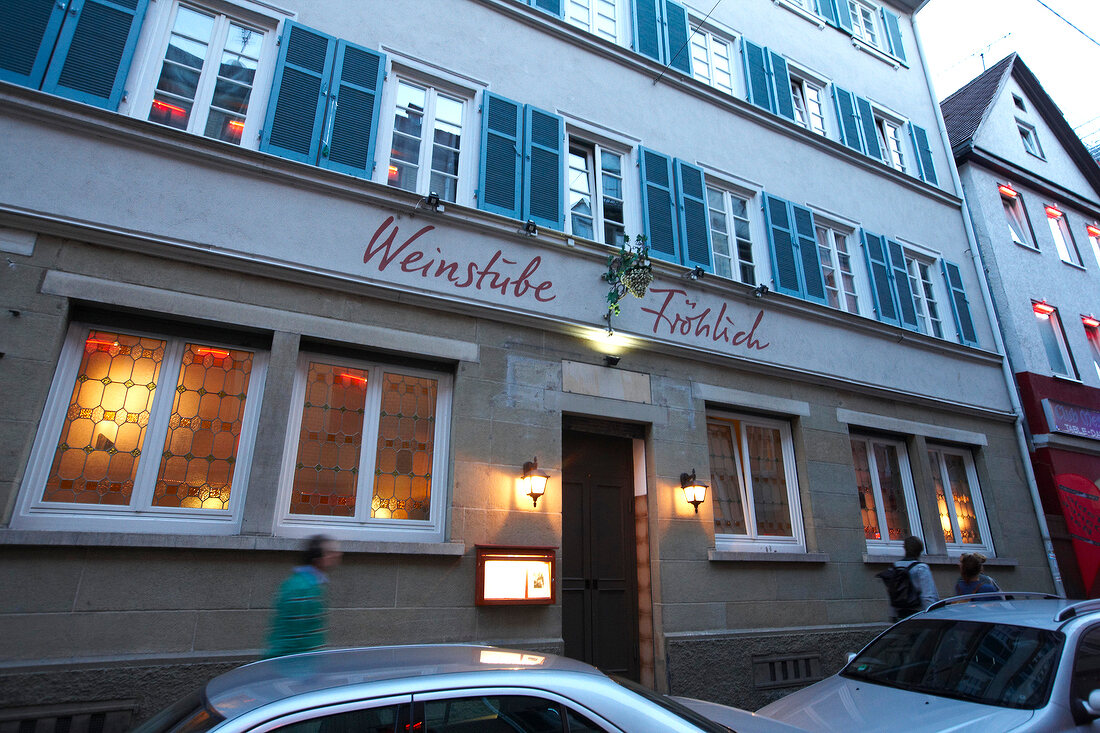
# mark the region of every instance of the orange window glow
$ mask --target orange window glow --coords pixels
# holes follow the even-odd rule
[[[1044,301],[1033,303],[1033,309],[1036,314],[1043,316],[1048,316],[1055,312],[1056,309],[1052,306],[1049,305]]]
[[[1052,219],[1056,219],[1063,216],[1063,212],[1053,206],[1046,206],[1045,211],[1047,216]]]
[[[998,190],[1002,196],[1013,199],[1017,198],[1018,194],[1014,189],[1007,185],[999,185]]]

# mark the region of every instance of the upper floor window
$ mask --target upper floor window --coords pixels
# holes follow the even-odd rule
[[[243,140],[252,146],[259,128],[265,91],[256,88],[257,74],[262,56],[270,50],[270,34],[261,29],[223,14],[177,3],[160,58],[159,68],[147,108],[147,118],[151,121],[239,145]]]
[[[1024,100],[1021,96],[1016,94],[1012,94],[1013,104],[1020,110],[1026,112],[1027,110]]]
[[[859,314],[859,304],[849,245],[850,234],[824,224],[818,220],[816,228],[816,238],[827,299],[830,306],[852,313]]]
[[[957,553],[981,550],[989,554],[993,552],[977,475],[971,453],[967,450],[945,447],[934,447],[930,445],[928,452],[933,482],[935,489],[941,526],[948,552]]]
[[[1082,316],[1082,322],[1086,337],[1086,339],[1090,346],[1091,354],[1098,379],[1100,376],[1100,320],[1090,316]]]
[[[462,148],[467,112],[467,100],[458,95],[407,79],[397,78],[396,85],[389,157],[386,178],[388,185],[425,195],[434,191],[443,200],[455,202],[459,194],[463,159]]]
[[[708,417],[708,438],[715,509],[716,543],[720,549],[761,549],[764,545],[772,551],[803,552],[805,547],[793,447],[789,422],[749,416],[716,414]]]
[[[1058,253],[1063,262],[1082,267],[1082,260],[1063,212],[1052,206],[1047,206],[1045,209],[1051,233]]]
[[[1094,224],[1086,225],[1086,230],[1094,256],[1097,262],[1098,266],[1100,266],[1100,225]]]
[[[824,105],[823,99],[824,91],[824,86],[818,82],[812,81],[799,74],[796,69],[790,68],[790,74],[792,95],[795,117],[795,121],[807,128],[822,135],[826,135]]]
[[[567,0],[564,17],[568,23],[589,32],[613,42],[618,42],[622,35],[622,11],[620,7],[621,0]]]
[[[907,451],[904,442],[867,437],[851,436],[851,445],[864,533],[869,548],[900,550],[905,537],[920,534],[919,518]]]
[[[226,533],[234,531],[243,502],[263,380],[263,354],[218,342],[75,324],[69,330],[31,461],[21,520],[43,528],[60,527],[134,531],[195,532],[195,522],[204,522],[203,532]],[[212,529],[207,523],[221,524],[224,529]]]
[[[756,284],[755,269],[750,230],[748,199],[730,191],[708,184],[707,195],[710,230],[715,272],[719,276],[733,279],[751,285]]]
[[[1023,204],[1022,198],[1019,193],[1007,185],[1000,185],[999,190],[1006,217],[1010,235],[1015,243],[1030,248],[1036,247],[1030,222]]]
[[[297,373],[282,478],[281,534],[312,535],[321,527],[344,538],[363,537],[363,530],[375,537],[404,541],[438,541],[442,540],[451,379],[446,373],[395,367],[321,355],[304,355]]]
[[[1073,378],[1076,370],[1073,365],[1057,309],[1044,301],[1033,301],[1032,304],[1041,338],[1047,357],[1051,372],[1055,375]]]
[[[568,170],[568,231],[573,235],[602,242],[617,248],[625,239],[625,217],[623,183],[623,155],[598,144],[588,143],[570,136]]]
[[[1040,158],[1044,157],[1038,138],[1037,132],[1034,126],[1017,119],[1017,125],[1019,133],[1025,149],[1028,153]]]
[[[906,164],[902,144],[902,124],[877,113],[874,117],[875,128],[879,143],[881,156],[884,162],[898,171],[905,172]]]
[[[878,14],[875,7],[860,0],[848,0],[849,8],[853,22],[853,32],[854,36],[877,48],[882,47],[881,30],[878,24]]]
[[[732,42],[697,27],[691,35],[691,48],[692,58],[691,62],[692,74],[696,79],[732,95],[734,93],[731,61],[732,53]]]
[[[933,265],[932,260],[906,250],[905,254],[906,268],[914,304],[914,309],[921,332],[940,338],[944,337],[942,322],[934,288],[932,275]]]

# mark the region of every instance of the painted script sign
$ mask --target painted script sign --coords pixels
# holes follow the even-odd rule
[[[1096,440],[1100,440],[1100,411],[1068,404],[1048,399],[1043,399],[1042,404],[1049,430],[1055,432]]]

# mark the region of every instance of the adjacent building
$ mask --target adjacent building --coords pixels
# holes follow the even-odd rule
[[[1065,588],[1070,597],[1100,597],[1100,528],[1100,347],[1100,169],[1026,64],[1015,54],[1008,56],[943,101],[942,109],[1002,333],[1028,428],[1028,446]]]
[[[753,708],[834,670],[889,619],[885,590],[875,574],[900,556],[905,535],[922,536],[942,595],[953,588],[958,554],[980,549],[1001,586],[1043,591],[1056,589],[1014,406],[948,146],[912,19],[916,0],[742,0],[738,2],[563,0],[75,0],[69,4],[0,2],[9,41],[0,55],[0,323],[2,567],[0,697],[25,720],[89,713],[140,718],[216,671],[260,653],[274,592],[307,537],[321,532],[340,540],[345,562],[331,575],[332,645],[479,641],[538,652],[565,652],[664,690]],[[1056,201],[1077,218],[1077,194]]]

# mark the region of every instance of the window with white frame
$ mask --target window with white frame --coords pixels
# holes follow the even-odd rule
[[[1100,378],[1100,321],[1092,316],[1082,316],[1082,322],[1086,337],[1086,339],[1090,346],[1091,356],[1096,373],[1098,378]]]
[[[733,41],[718,36],[701,28],[694,27],[691,35],[692,73],[696,79],[732,95],[734,93],[732,68],[731,64]]]
[[[1018,109],[1024,112],[1028,112],[1024,101],[1022,97],[1016,94],[1012,94],[1013,103]]]
[[[1032,305],[1040,335],[1052,374],[1063,377],[1076,378],[1076,370],[1069,352],[1064,332],[1057,309],[1044,301],[1033,301]]]
[[[1086,226],[1086,231],[1093,253],[1099,267],[1100,265],[1100,224],[1090,224]]]
[[[1052,236],[1059,256],[1063,262],[1082,267],[1082,261],[1074,239],[1067,223],[1065,214],[1053,206],[1046,206],[1045,211]]]
[[[819,220],[816,227],[816,237],[820,262],[825,285],[827,299],[830,306],[852,313],[859,313],[859,302],[853,270],[853,260],[849,248],[849,239],[851,232],[844,232]]]
[[[824,104],[824,85],[818,82],[810,80],[793,68],[790,69],[791,87],[796,122],[807,128],[821,135],[826,135]]]
[[[1014,243],[1030,248],[1037,248],[1029,219],[1020,194],[1008,185],[1000,185],[999,190],[1010,234]]]
[[[868,548],[902,551],[902,543],[906,536],[921,534],[915,494],[905,442],[852,435],[851,445],[863,527]]]
[[[933,482],[936,494],[939,518],[948,553],[953,554],[980,550],[990,556],[994,553],[973,459],[970,450],[929,444],[928,454]]]
[[[709,183],[707,189],[708,212],[715,272],[719,276],[736,280],[749,285],[756,284],[749,215],[749,201],[746,197]]]
[[[140,85],[133,112],[151,121],[234,144],[255,147],[270,80],[270,69],[264,66],[265,74],[260,74],[262,61],[274,56],[274,22],[267,27],[193,4],[176,2],[171,5],[171,12],[164,36],[156,43],[157,63],[148,81]]]
[[[622,0],[567,0],[564,15],[566,21],[572,25],[613,42],[617,42],[624,37],[623,22],[625,15],[622,5]]]
[[[902,142],[902,123],[879,114],[875,114],[875,126],[882,158],[885,163],[898,171],[905,172],[906,166]]]
[[[910,288],[913,298],[915,312],[921,332],[940,338],[944,338],[942,322],[937,301],[932,273],[935,265],[930,258],[905,250],[905,258]]]
[[[156,334],[140,330],[73,324],[68,333],[27,473],[21,515],[15,524],[33,527],[122,531],[226,534],[236,530],[243,501],[262,390],[266,354],[215,340]]]
[[[568,233],[617,247],[625,240],[625,218],[623,183],[623,154],[597,143],[588,143],[570,134],[568,168],[568,197],[569,215],[567,219]]]
[[[354,360],[319,354],[302,354],[296,378],[281,485],[281,535],[308,536],[321,529],[343,538],[369,538],[399,541],[442,541],[451,386],[451,377],[445,373]]]
[[[716,546],[720,549],[740,549],[795,552],[805,551],[805,544],[790,424],[784,421],[751,416],[714,413],[707,418],[711,476],[714,497]]]
[[[875,7],[861,0],[848,0],[849,7],[853,23],[853,35],[868,44],[877,48],[881,48],[882,36],[878,23],[878,13]]]
[[[388,130],[390,151],[386,171],[386,182],[392,186],[424,195],[434,192],[443,200],[455,202],[463,189],[462,182],[466,165],[464,146],[470,136],[465,134],[469,99],[461,94],[412,78],[398,76],[393,83],[392,122]]]
[[[1032,155],[1040,158],[1044,157],[1035,127],[1021,120],[1017,120],[1017,126],[1025,150]]]

